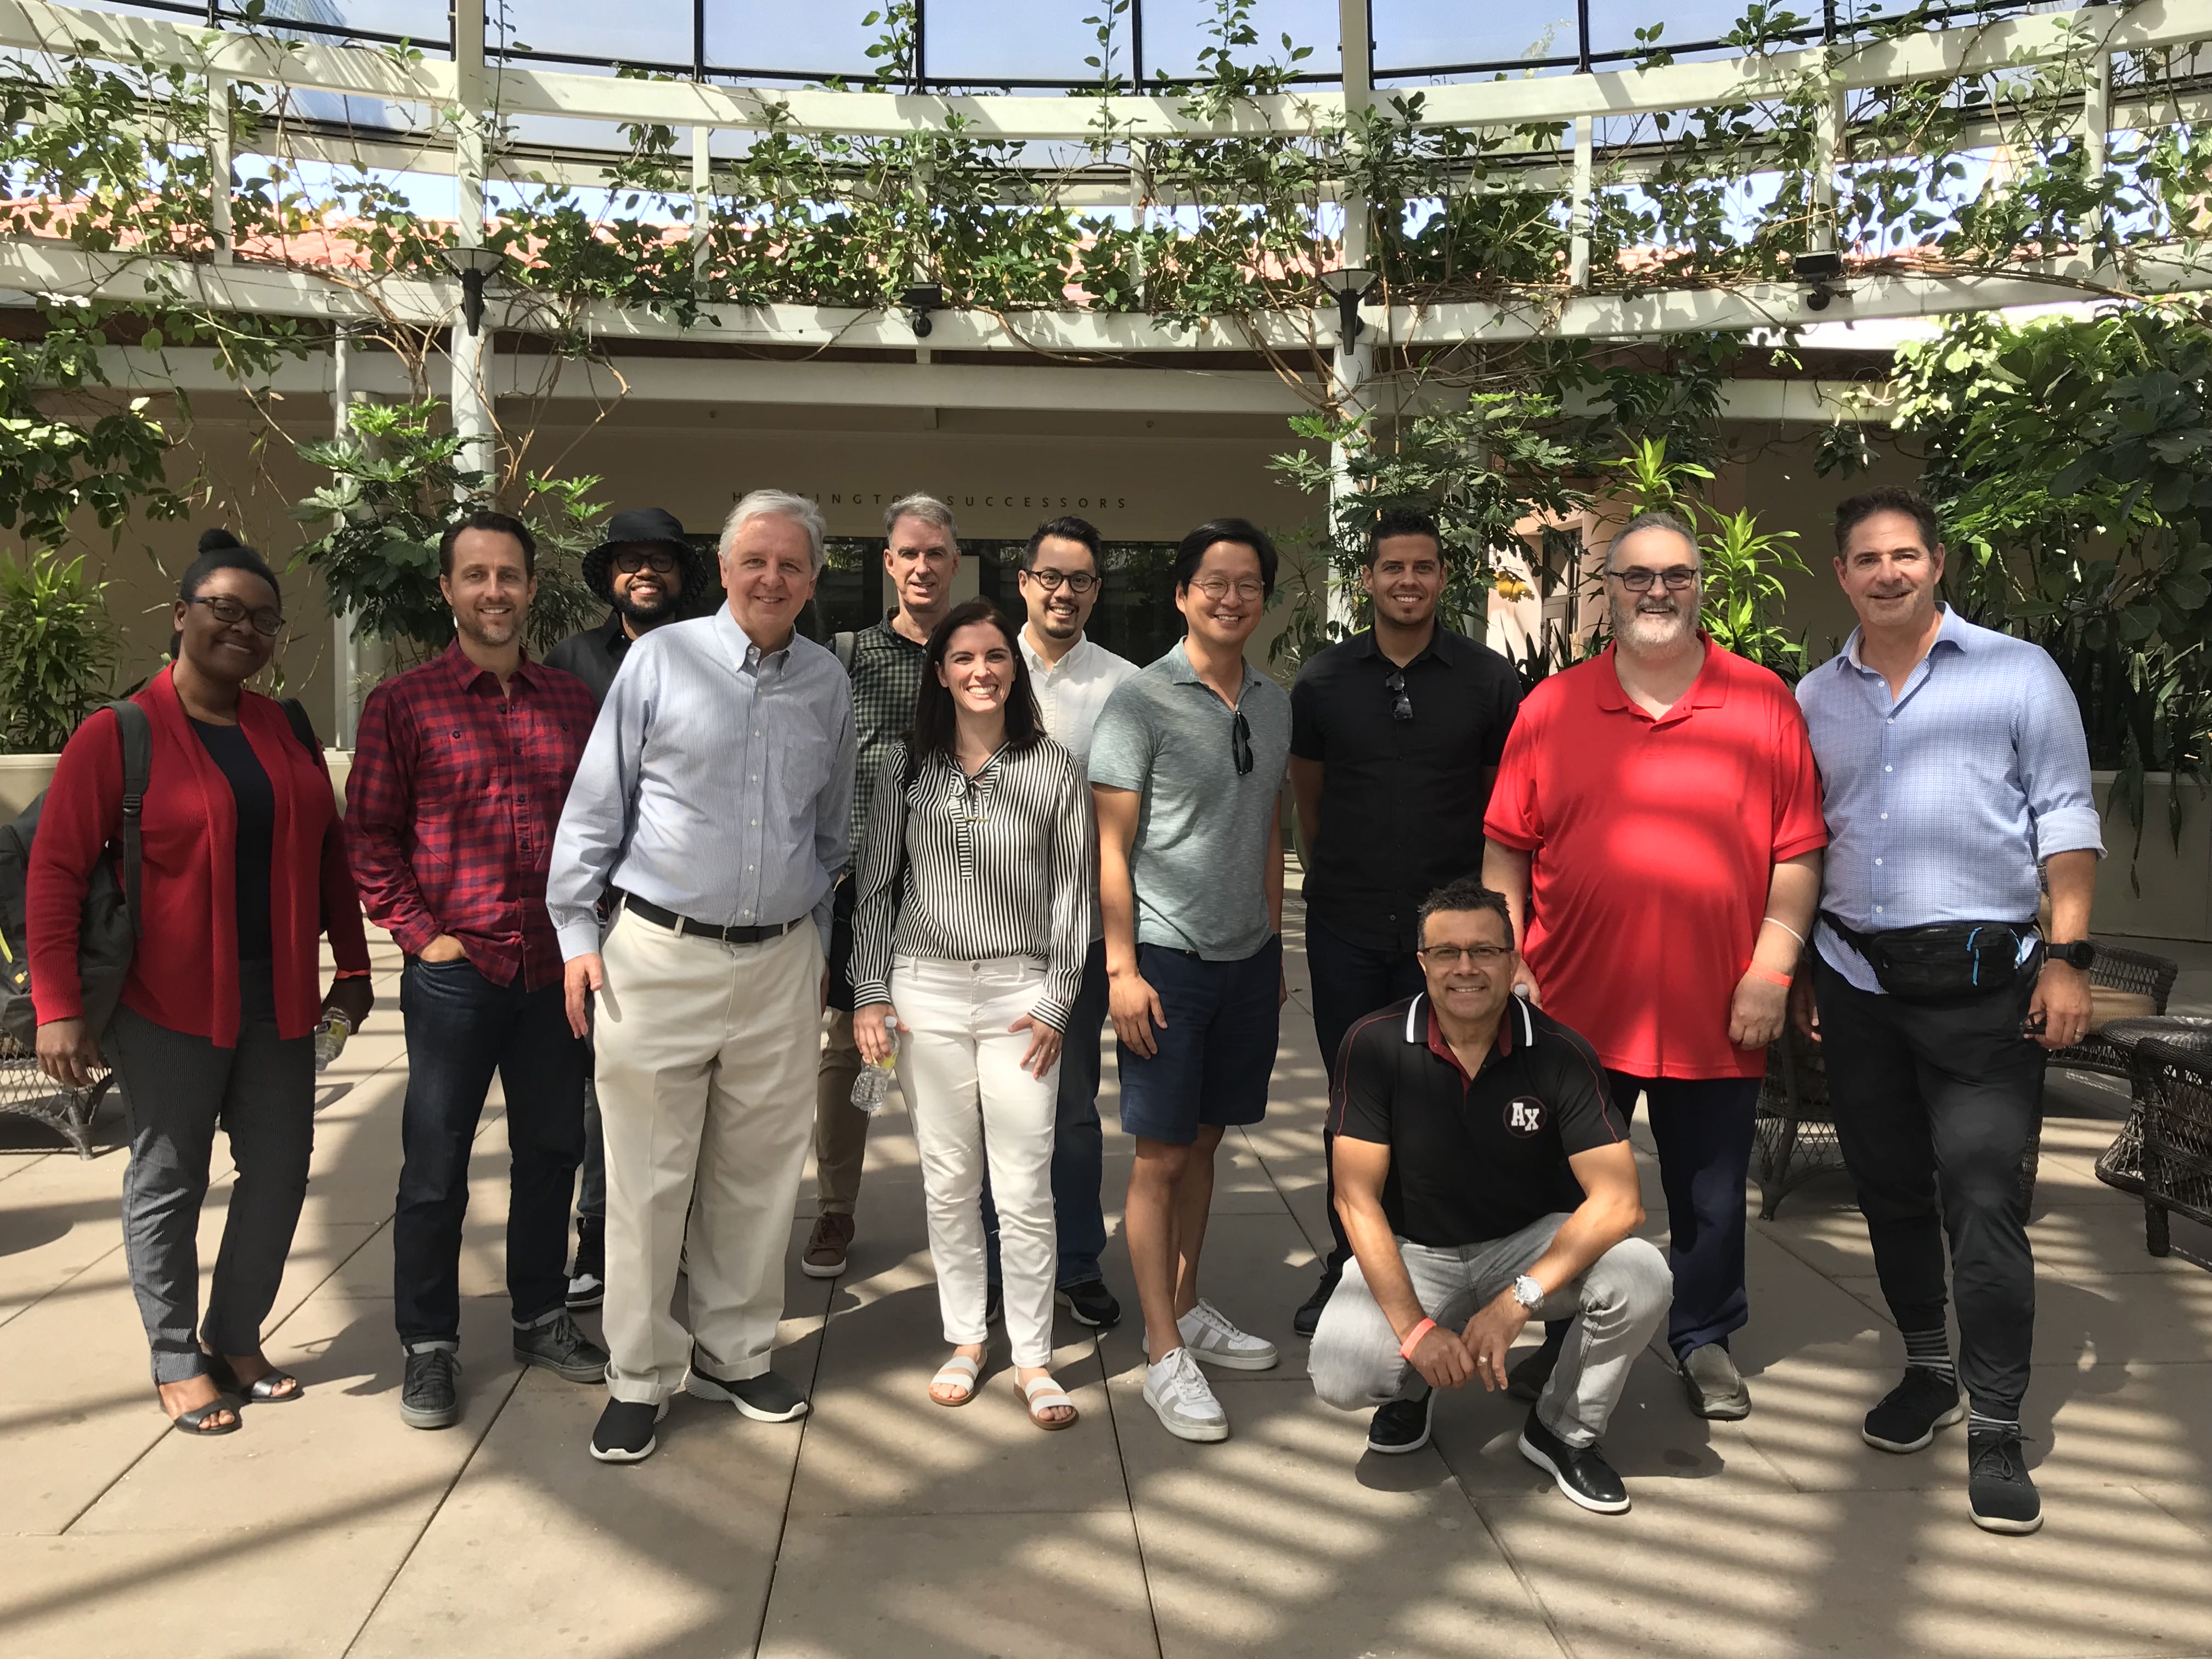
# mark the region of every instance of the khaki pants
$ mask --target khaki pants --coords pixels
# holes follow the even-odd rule
[[[743,946],[679,935],[626,911],[617,916],[601,950],[605,978],[595,1015],[596,1074],[607,1170],[605,1334],[610,1393],[618,1400],[656,1404],[678,1390],[696,1351],[701,1368],[726,1379],[744,1379],[766,1371],[781,1314],[792,1220],[808,1146],[803,1085],[815,1069],[823,956],[817,930],[807,921],[774,941]],[[670,1311],[680,1261],[689,1279],[690,1331]]]
[[[853,1037],[853,1014],[830,1008],[823,1020],[817,1085],[814,1140],[820,1213],[850,1215],[854,1212],[865,1158],[871,1116],[851,1104],[851,1092],[863,1065]]]

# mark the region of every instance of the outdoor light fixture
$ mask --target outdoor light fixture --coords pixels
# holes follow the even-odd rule
[[[1335,296],[1339,307],[1340,343],[1347,348],[1355,343],[1363,325],[1358,312],[1360,302],[1379,281],[1375,271],[1354,266],[1322,272],[1318,278],[1325,289]]]
[[[1843,271],[1842,255],[1834,251],[1802,252],[1792,256],[1792,275],[1809,286],[1806,301],[1809,309],[1817,312],[1826,310],[1838,292],[1830,285],[1839,283]]]
[[[448,247],[440,250],[442,260],[459,279],[463,291],[463,315],[468,334],[472,337],[479,335],[485,312],[485,290],[489,280],[504,264],[504,256],[500,251],[480,246]]]
[[[917,338],[927,338],[933,331],[932,312],[945,307],[943,287],[936,283],[915,283],[908,286],[902,293],[900,305],[908,314],[912,330]]]

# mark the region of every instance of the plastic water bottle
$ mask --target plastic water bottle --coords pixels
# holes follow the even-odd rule
[[[894,1079],[896,1052],[896,1035],[891,1032],[892,1048],[882,1060],[866,1065],[857,1077],[850,1095],[851,1104],[871,1116],[878,1113],[884,1105]]]
[[[337,1009],[326,1009],[313,1030],[314,1068],[319,1074],[325,1071],[338,1056],[346,1044],[353,1028],[351,1021]]]

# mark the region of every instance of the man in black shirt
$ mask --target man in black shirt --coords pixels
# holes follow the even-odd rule
[[[1565,1352],[1522,1428],[1518,1446],[1576,1504],[1604,1514],[1626,1510],[1629,1494],[1596,1447],[1635,1359],[1665,1316],[1672,1294],[1666,1256],[1632,1232],[1644,1219],[1633,1155],[1595,1054],[1580,1036],[1510,994],[1518,963],[1506,901],[1468,877],[1433,893],[1419,909],[1425,992],[1366,1017],[1347,1036],[1330,1106],[1337,1207],[1355,1252],[1321,1318],[1308,1361],[1316,1393],[1343,1410],[1379,1405],[1367,1443],[1377,1453],[1408,1453],[1427,1443],[1433,1390],[1478,1380],[1487,1392],[1505,1388],[1507,1352],[1527,1321],[1569,1311],[1574,1315]]]
[[[1438,624],[1445,570],[1437,526],[1424,514],[1396,509],[1378,516],[1362,584],[1373,605],[1373,627],[1322,652],[1304,666],[1294,686],[1291,775],[1304,847],[1307,954],[1319,1051],[1334,1079],[1345,1034],[1359,1018],[1422,987],[1414,952],[1416,913],[1424,895],[1483,866],[1483,814],[1521,696],[1518,675],[1503,654]],[[1351,1252],[1332,1204],[1333,1248],[1316,1290],[1293,1319],[1299,1334],[1310,1336]]]
[[[627,510],[612,515],[603,543],[584,556],[580,570],[585,584],[611,605],[606,622],[561,641],[546,653],[544,662],[583,679],[597,704],[602,704],[631,643],[647,631],[681,617],[706,588],[706,565],[690,543],[678,520],[663,508]],[[567,1292],[567,1305],[573,1310],[599,1306],[604,1299],[605,1185],[604,1146],[595,1089],[587,1061],[585,1085],[586,1149],[579,1183],[576,1250]]]

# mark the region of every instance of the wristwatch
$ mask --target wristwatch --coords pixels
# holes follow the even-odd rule
[[[1532,1275],[1524,1274],[1516,1277],[1511,1287],[1514,1297],[1517,1304],[1524,1309],[1533,1310],[1543,1303],[1544,1292],[1540,1283]]]
[[[2098,953],[2098,947],[2089,940],[2078,940],[2063,944],[2046,942],[2046,954],[2049,958],[2063,963],[2078,970],[2087,971],[2094,964]]]

